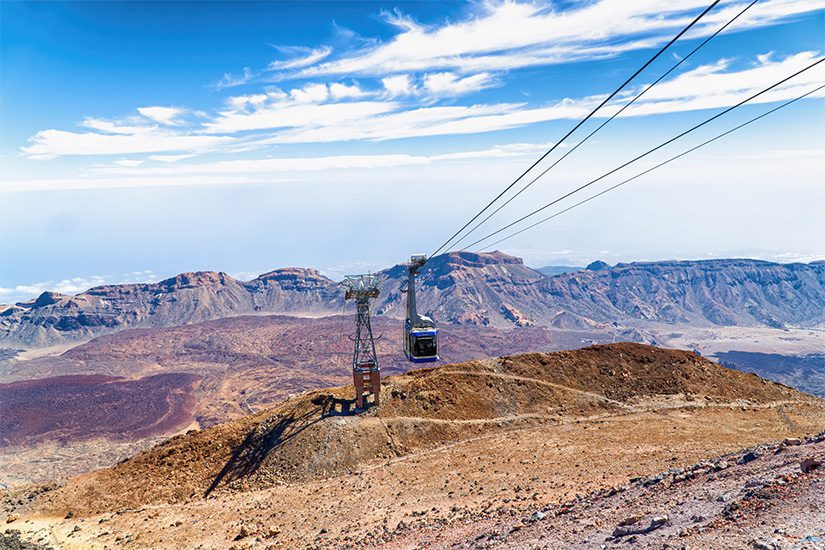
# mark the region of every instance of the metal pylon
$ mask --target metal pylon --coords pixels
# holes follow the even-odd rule
[[[379,293],[377,276],[368,275],[347,276],[341,284],[346,289],[345,300],[355,299],[357,308],[356,327],[352,365],[356,404],[357,409],[364,409],[368,397],[371,393],[375,405],[380,405],[380,369],[378,365],[370,319],[370,299],[378,297]]]

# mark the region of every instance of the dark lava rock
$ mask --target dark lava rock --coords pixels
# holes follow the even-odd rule
[[[822,462],[819,458],[815,457],[810,457],[805,459],[800,462],[800,467],[803,473],[807,473],[813,470],[822,466]]]
[[[752,451],[750,452],[749,452],[744,455],[739,459],[738,464],[746,464],[755,460],[760,457],[758,453]]]
[[[42,545],[34,543],[28,542],[20,538],[20,531],[8,529],[4,533],[0,533],[0,548],[6,550],[52,550],[52,547]]]

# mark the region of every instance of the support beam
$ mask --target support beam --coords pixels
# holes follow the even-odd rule
[[[372,395],[372,404],[376,406],[380,404],[380,369],[378,365],[370,319],[370,299],[375,298],[380,294],[377,285],[377,278],[373,275],[360,275],[358,276],[347,276],[341,284],[346,288],[345,299],[355,299],[357,308],[356,326],[352,364],[356,406],[356,410],[364,410],[369,403],[368,398]]]

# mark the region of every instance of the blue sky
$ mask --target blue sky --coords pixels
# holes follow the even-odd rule
[[[223,270],[243,278],[283,265],[313,266],[332,276],[395,264],[414,252],[431,252],[707,5],[704,1],[681,0],[669,2],[604,0],[584,2],[317,2],[309,3],[227,2],[0,2],[0,303],[27,298],[47,288],[74,293],[94,284],[155,279],[191,269]],[[825,107],[821,93],[566,215],[498,246],[535,264],[747,256],[786,261],[824,258]],[[734,24],[484,226],[491,231],[820,58],[825,52],[825,0],[761,0]],[[825,82],[823,65],[593,188],[597,191]],[[635,81],[601,116],[608,116],[746,5],[738,1],[724,1]],[[603,118],[595,119],[569,140],[572,145]]]

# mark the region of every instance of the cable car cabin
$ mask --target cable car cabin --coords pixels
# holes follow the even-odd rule
[[[410,361],[414,363],[433,362],[438,361],[438,332],[437,328],[431,327],[413,327],[407,322],[405,325],[405,341],[404,348],[405,354]]]
[[[405,332],[404,339],[404,352],[408,359],[414,363],[433,362],[438,361],[438,330],[434,321],[428,316],[418,314],[416,306],[415,289],[415,275],[419,269],[426,261],[426,255],[413,255],[408,266],[407,302],[407,316],[404,328]]]

